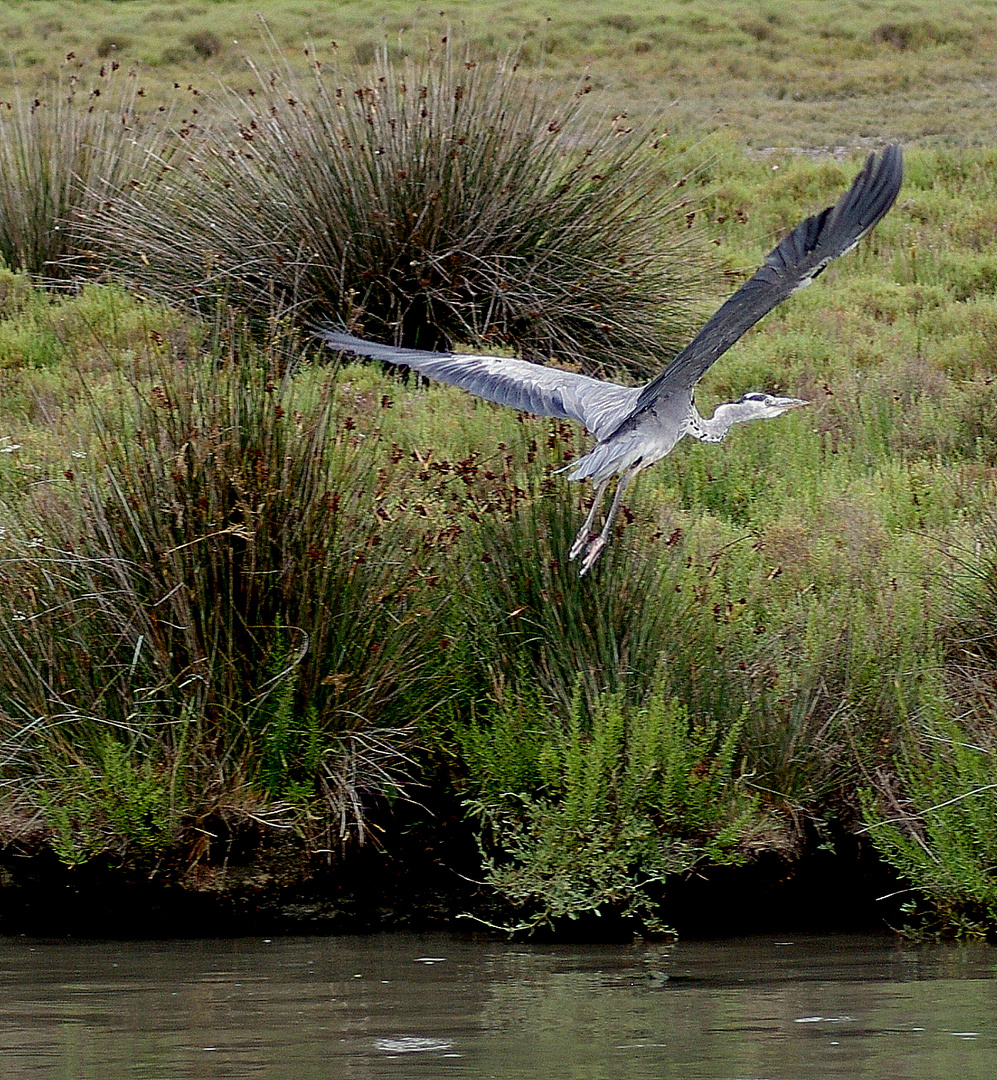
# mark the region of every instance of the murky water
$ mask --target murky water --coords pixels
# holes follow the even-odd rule
[[[334,1080],[339,1077],[447,1077],[612,1080],[627,1078],[738,1080],[875,1077],[884,1080],[992,1080],[997,1071],[997,950],[983,946],[909,947],[892,938],[848,937],[591,947],[534,946],[451,937],[394,935],[358,938],[306,938],[137,943],[0,939],[0,1076],[93,1080],[199,1078],[272,1078],[276,1080]]]

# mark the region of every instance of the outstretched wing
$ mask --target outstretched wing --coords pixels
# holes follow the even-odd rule
[[[832,206],[808,218],[783,239],[767,257],[764,265],[709,319],[696,336],[659,375],[642,389],[635,406],[635,413],[675,390],[690,390],[710,366],[754,324],[794,292],[810,284],[832,260],[850,251],[882,218],[897,199],[903,176],[901,148],[893,143],[878,156],[872,153],[849,190]]]
[[[632,410],[641,390],[514,358],[433,352],[379,344],[337,331],[324,329],[316,332],[331,348],[369,357],[392,364],[408,366],[436,380],[460,387],[482,398],[538,415],[578,420],[599,438],[615,429]]]

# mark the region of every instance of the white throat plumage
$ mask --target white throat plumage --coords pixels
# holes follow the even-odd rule
[[[693,403],[685,434],[705,442],[716,443],[723,441],[733,424],[759,419],[771,419],[790,409],[809,404],[805,400],[787,397],[779,397],[759,392],[745,394],[739,401],[718,405],[711,418],[700,416]]]

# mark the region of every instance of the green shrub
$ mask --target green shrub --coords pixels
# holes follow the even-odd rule
[[[67,744],[60,746],[57,754],[55,742],[38,747],[50,769],[39,777],[35,797],[52,836],[50,845],[63,862],[70,866],[81,864],[98,855],[108,854],[117,859],[161,854],[177,840],[181,830],[170,784],[176,777],[157,754],[157,747],[142,740],[124,743],[109,733],[94,745],[94,757],[82,762]]]
[[[963,724],[941,715],[915,733],[905,755],[899,760],[895,777],[881,773],[876,789],[864,793],[865,814],[870,837],[885,859],[909,881],[916,895],[905,907],[913,923],[946,935],[992,936],[997,926],[997,829],[997,753],[993,738],[994,714],[983,727]]]
[[[976,524],[972,546],[952,549],[945,573],[948,614],[939,634],[943,654],[933,677],[921,676],[920,701],[907,714],[906,723],[894,725],[905,737],[892,767],[875,771],[876,785],[863,795],[869,834],[884,857],[909,881],[916,895],[907,908],[910,918],[941,934],[993,936],[997,930],[997,753],[997,697],[994,692],[994,672],[997,661],[997,518],[991,508]]]
[[[459,740],[468,771],[468,812],[480,823],[485,879],[520,920],[505,929],[530,932],[589,914],[615,914],[651,929],[662,929],[655,913],[669,876],[684,873],[697,865],[739,863],[745,840],[763,824],[754,799],[739,783],[737,759],[741,725],[720,732],[715,725],[694,723],[679,702],[657,691],[643,708],[627,707],[619,695],[604,695],[589,710],[579,695],[565,722],[529,700],[465,729]]]
[[[0,318],[6,319],[32,304],[35,299],[35,293],[26,275],[16,274],[4,267],[0,267]]]

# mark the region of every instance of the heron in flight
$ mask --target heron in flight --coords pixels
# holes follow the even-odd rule
[[[836,204],[804,220],[769,253],[763,266],[725,302],[694,337],[654,379],[642,387],[628,387],[521,359],[418,350],[375,343],[333,329],[316,331],[332,349],[409,367],[429,377],[462,388],[480,397],[538,415],[580,421],[598,440],[592,450],[567,467],[571,481],[591,479],[595,485],[593,504],[569,551],[569,560],[582,556],[580,574],[588,573],[606,544],[624,492],[637,474],[667,455],[682,437],[689,436],[708,442],[722,442],[733,424],[774,417],[807,401],[757,392],[747,393],[737,401],[717,406],[711,418],[701,416],[694,405],[693,388],[710,366],[771,309],[814,280],[832,260],[850,251],[882,219],[896,199],[902,182],[902,154],[898,144],[891,144],[879,154],[870,154],[857,178]],[[617,485],[600,531],[593,535],[595,521],[614,476]]]

